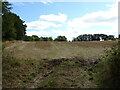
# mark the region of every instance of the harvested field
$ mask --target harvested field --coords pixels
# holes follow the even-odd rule
[[[97,58],[103,54],[105,49],[109,49],[115,42],[116,41],[111,41],[99,42],[95,41],[97,42],[92,41],[94,42],[30,42],[18,41],[14,41],[12,42],[6,42],[2,45],[4,45],[4,52],[7,53],[13,53],[14,57],[20,59],[20,58],[23,59],[39,59],[48,58],[52,59],[59,58],[68,58],[75,57],[78,56],[76,57],[88,58],[86,59],[90,58],[92,59]]]
[[[11,41],[9,42],[4,42],[3,45],[3,87],[6,88],[56,88],[90,88],[97,87],[95,83],[94,82],[94,73],[93,73],[95,65],[98,63],[102,60],[102,55],[103,57],[105,49],[110,49],[110,47],[116,43],[116,41],[88,42],[33,42],[15,41]]]

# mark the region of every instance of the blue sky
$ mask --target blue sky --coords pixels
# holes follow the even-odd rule
[[[76,37],[81,34],[92,34],[97,33],[112,34],[116,36],[117,36],[118,31],[117,27],[117,4],[114,2],[53,2],[49,3],[35,2],[12,2],[13,6],[12,12],[16,13],[17,14],[21,17],[21,19],[25,21],[25,24],[27,24],[27,35],[38,35],[39,37],[42,36],[51,36],[54,38],[58,36],[59,35],[63,35],[67,37],[69,39],[67,40],[72,40],[73,37]]]
[[[31,2],[33,3],[29,2],[14,2],[13,4],[13,8],[12,10],[13,12],[18,14],[18,16],[19,14],[21,18],[27,22],[30,21],[38,19],[39,16],[42,15],[47,14],[45,15],[50,14],[54,14],[63,13],[69,15],[70,20],[72,18],[73,18],[82,16],[87,13],[88,13],[95,11],[102,10],[106,10],[109,8],[105,6],[107,5],[105,4],[110,4],[111,2],[110,3],[106,2],[100,2],[102,3],[96,2],[94,3],[90,2],[92,3],[88,2],[57,2],[46,4],[39,2]]]

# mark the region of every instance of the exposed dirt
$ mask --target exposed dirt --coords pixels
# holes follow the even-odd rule
[[[80,65],[78,66],[81,67],[91,67],[92,66],[93,67],[94,66],[102,60],[98,59],[93,61],[91,60],[85,60],[81,58],[76,57],[74,58],[68,58],[70,59],[66,58],[54,59],[51,60],[47,59],[42,59],[44,60],[46,64],[44,66],[46,69],[45,68],[43,72],[39,72],[39,73],[34,79],[31,83],[31,87],[29,88],[37,88],[39,83],[42,83],[40,82],[44,80],[44,79],[49,77],[49,75],[50,77],[53,72],[54,74],[54,68],[55,68],[61,64],[61,63],[66,62],[73,62]],[[66,65],[66,68],[69,68],[71,66]],[[88,69],[88,71],[92,71],[92,69]],[[93,78],[88,79],[91,81],[92,79]],[[68,72],[67,70],[66,72]],[[84,73],[83,71],[82,73]],[[63,75],[65,75],[64,73]]]

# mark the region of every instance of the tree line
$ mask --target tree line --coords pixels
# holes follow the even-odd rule
[[[26,35],[24,39],[24,41],[67,41],[67,38],[64,36],[56,36],[58,37],[54,39],[51,37],[39,37],[36,35],[28,36]]]
[[[107,40],[115,40],[114,35],[110,35],[102,34],[92,34],[94,35],[90,34],[82,34],[84,35],[79,35],[79,36],[73,39],[73,41],[94,41]]]
[[[77,36],[79,37],[73,38],[72,42],[77,41],[94,41],[107,40],[115,40],[114,36],[113,35],[99,34],[92,34],[94,35],[90,34],[85,34],[81,35]],[[51,37],[39,37],[36,35],[28,36],[26,35],[24,39],[24,41],[68,41],[66,37],[64,36],[56,36],[58,37],[54,39]]]

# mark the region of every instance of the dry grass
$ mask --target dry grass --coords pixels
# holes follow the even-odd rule
[[[84,41],[86,42],[83,41],[81,42],[75,42],[71,43],[73,44],[84,47],[111,47],[112,44],[116,43],[116,41]]]
[[[20,59],[20,58],[23,59],[39,59],[48,58],[52,59],[59,58],[68,58],[78,56],[78,57],[89,58],[93,59],[98,57],[103,54],[105,49],[109,49],[115,42],[116,41],[112,41],[96,42],[98,41],[94,42],[29,42],[17,41],[14,41],[10,42],[5,42],[3,45],[5,46],[4,51],[7,52],[13,52],[15,58]]]
[[[95,84],[90,80],[88,79],[92,79],[91,72],[86,71],[86,69],[90,68],[92,66],[85,66],[82,64],[89,65],[87,64],[93,62],[96,60],[102,57],[100,56],[104,54],[104,50],[108,49],[113,46],[112,45],[116,43],[115,41],[93,42],[33,42],[15,41],[12,41],[8,42],[4,42],[3,45],[4,49],[3,50],[3,87],[12,87],[23,88],[36,87],[55,87],[59,88],[70,87],[72,88],[77,87],[95,87]],[[67,58],[67,60],[65,59],[59,59],[62,58]],[[78,58],[73,58],[76,57]],[[83,60],[82,62],[80,61]]]

